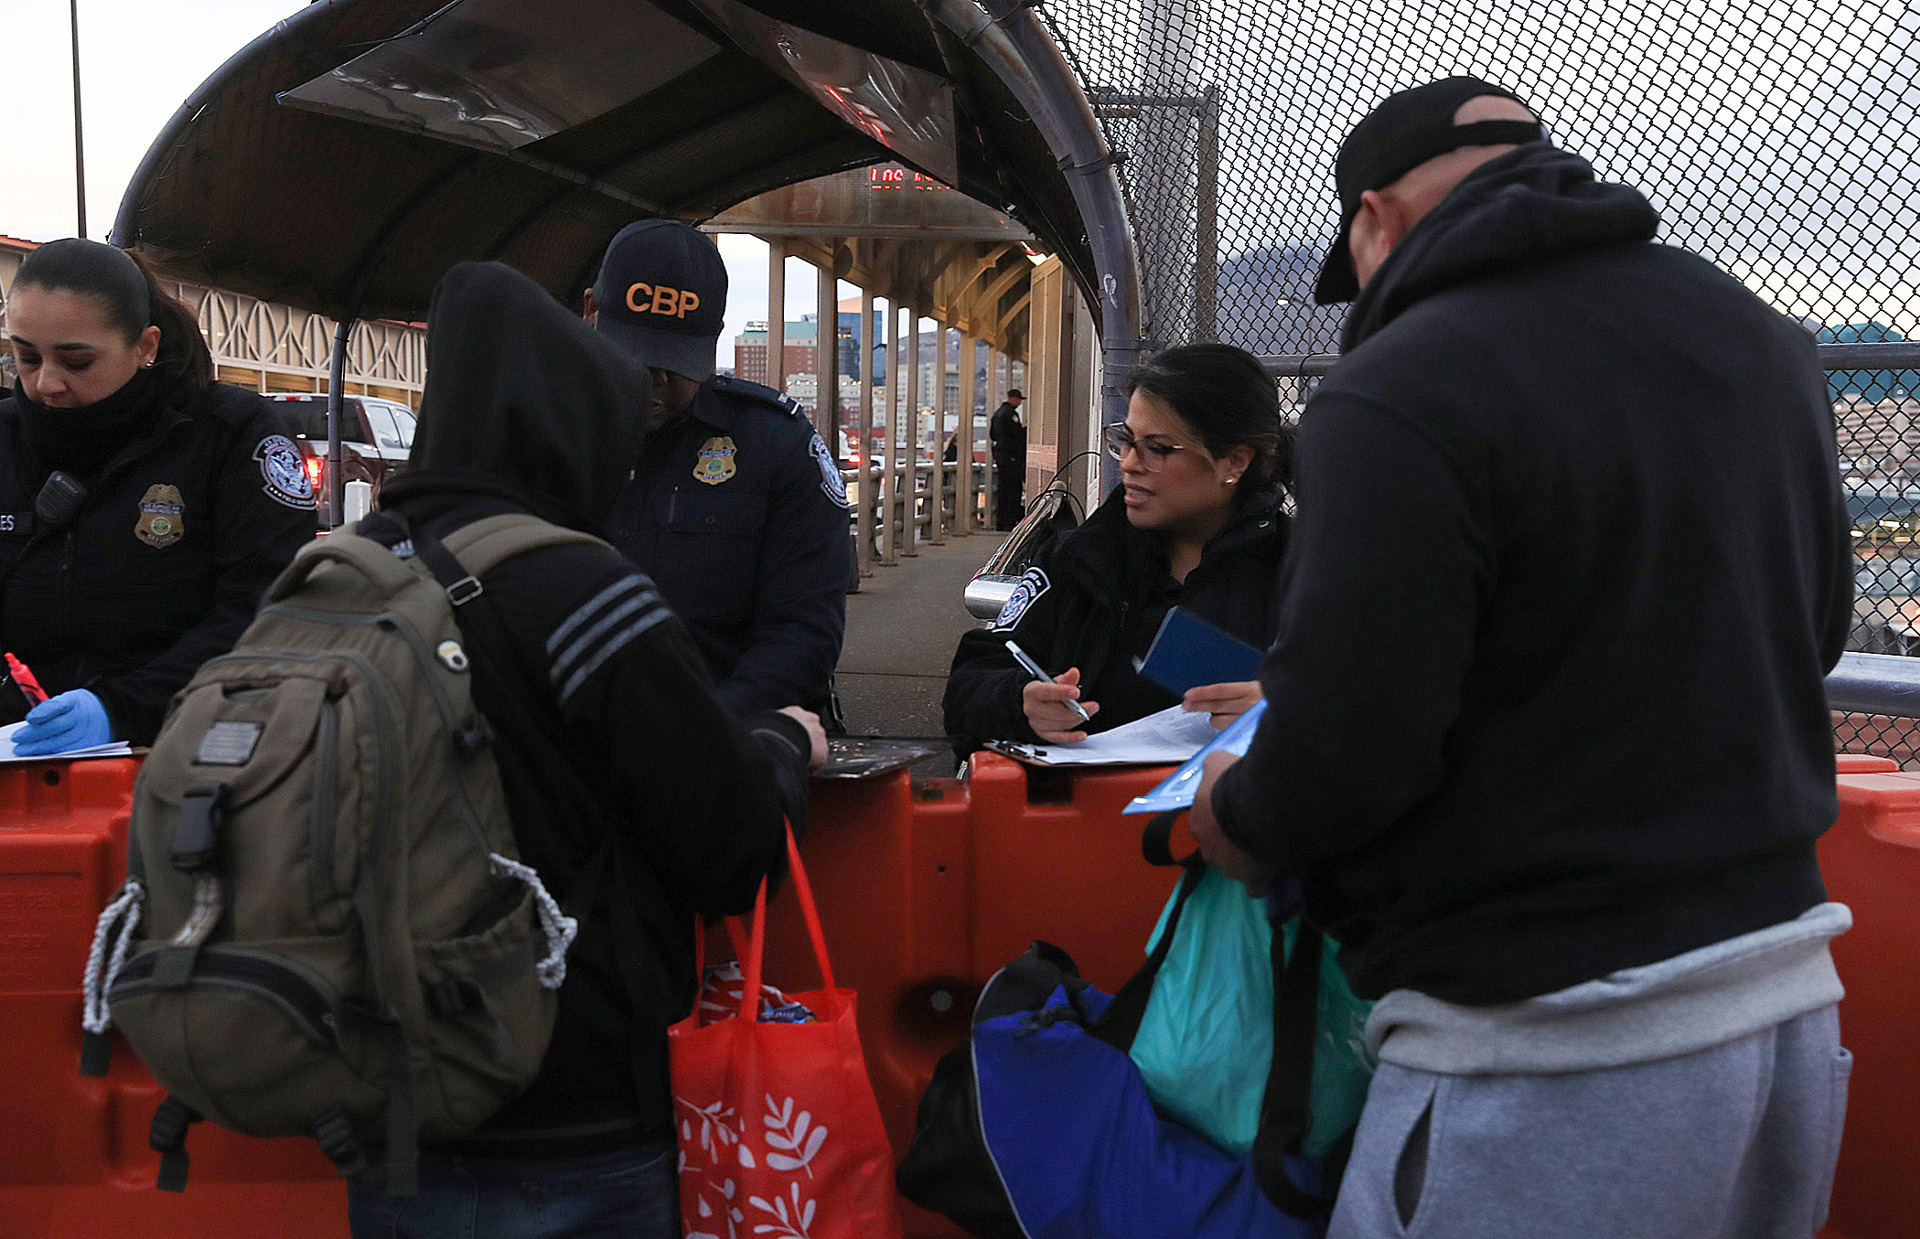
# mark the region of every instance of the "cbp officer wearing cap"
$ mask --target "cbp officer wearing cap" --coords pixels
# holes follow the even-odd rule
[[[607,523],[616,545],[649,574],[695,635],[724,703],[739,716],[796,705],[829,713],[832,675],[843,640],[850,549],[849,508],[837,461],[797,403],[769,387],[714,373],[727,291],[726,269],[712,241],[679,220],[654,219],[632,223],[613,238],[585,304],[586,320],[651,372],[654,394],[648,433],[632,478]]]
[[[1814,843],[1836,816],[1833,743],[1823,680],[1841,653],[1851,620],[1850,537],[1824,377],[1808,333],[1700,257],[1653,241],[1660,218],[1645,197],[1550,143],[1538,118],[1509,89],[1459,76],[1390,96],[1353,129],[1335,161],[1341,227],[1318,284],[1320,302],[1352,300],[1339,361],[1302,415],[1297,448],[1298,510],[1283,576],[1278,634],[1260,674],[1267,710],[1244,759],[1213,757],[1190,824],[1210,863],[1259,889],[1284,872],[1304,877],[1307,914],[1334,938],[1355,992],[1376,1002],[1365,1034],[1378,1059],[1329,1239],[1545,1239],[1812,1236],[1821,1226],[1841,1133],[1847,1069],[1829,941],[1849,925],[1848,909],[1825,899]]]

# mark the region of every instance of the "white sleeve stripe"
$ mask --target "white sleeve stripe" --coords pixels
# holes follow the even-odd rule
[[[639,575],[628,573],[578,608],[552,632],[547,642],[547,651],[550,658],[573,632],[591,619],[597,611],[618,596],[643,587],[645,583]]]
[[[591,651],[597,640],[611,630],[623,620],[644,609],[651,608],[665,612],[664,602],[654,590],[647,589],[621,603],[583,632],[572,638],[552,660],[551,676],[554,683],[559,684],[569,673],[570,667]]]
[[[663,606],[646,614],[602,645],[589,661],[574,672],[560,690],[559,701],[563,707],[579,687],[612,656],[629,643],[671,615],[671,611]]]

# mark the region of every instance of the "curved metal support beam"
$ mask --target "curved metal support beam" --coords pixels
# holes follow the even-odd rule
[[[1101,324],[1102,361],[1102,423],[1125,420],[1124,379],[1141,352],[1143,331],[1142,286],[1137,252],[1115,165],[1115,157],[1069,64],[1032,10],[1019,0],[920,0],[924,10],[983,58],[1024,108],[1059,162],[1082,218],[1097,272],[1096,306]],[[1118,482],[1117,463],[1102,457],[1102,491]]]

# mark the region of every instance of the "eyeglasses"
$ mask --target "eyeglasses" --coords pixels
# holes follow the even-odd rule
[[[1104,446],[1107,454],[1117,460],[1123,460],[1130,449],[1138,453],[1143,467],[1150,472],[1159,472],[1174,453],[1182,450],[1195,451],[1199,449],[1154,437],[1137,439],[1125,423],[1112,423],[1104,428]]]

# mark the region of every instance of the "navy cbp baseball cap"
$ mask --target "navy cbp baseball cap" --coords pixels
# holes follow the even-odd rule
[[[1360,208],[1363,193],[1390,185],[1427,160],[1464,146],[1547,141],[1544,124],[1493,119],[1456,126],[1452,116],[1467,100],[1491,95],[1529,106],[1514,92],[1472,76],[1455,76],[1393,94],[1368,113],[1346,137],[1335,160],[1335,185],[1342,209],[1339,227],[1315,286],[1315,302],[1322,305],[1354,300],[1360,290],[1349,247],[1349,229]]]
[[[626,226],[610,242],[592,291],[598,310],[596,328],[642,366],[660,369],[700,382],[714,375],[717,340],[722,332],[728,282],[725,266],[714,243],[691,225],[672,219],[647,219]]]

